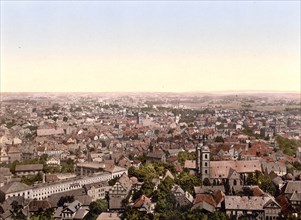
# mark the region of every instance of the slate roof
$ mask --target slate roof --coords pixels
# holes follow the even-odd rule
[[[210,178],[227,178],[229,173],[230,168],[234,169],[236,172],[241,173],[254,173],[256,170],[261,171],[261,164],[259,160],[241,160],[239,161],[211,161],[210,164]]]
[[[256,210],[263,210],[264,205],[271,199],[268,197],[258,197],[252,196],[254,197],[242,196],[225,196],[225,206],[226,210],[251,210],[249,211]]]
[[[67,205],[66,209],[65,207],[63,211],[67,210],[67,209],[71,211],[73,213],[74,213],[78,210],[81,205],[81,203],[77,200],[76,200],[71,203],[67,204]]]
[[[32,188],[27,185],[23,183],[19,182],[11,182],[7,184],[0,188],[0,192],[1,190],[2,192],[7,194],[21,191],[30,189]]]
[[[301,181],[288,181],[283,188],[284,188],[284,194],[293,194],[294,192],[301,193]]]
[[[301,202],[301,193],[298,193],[294,192],[290,198],[290,201],[296,201]]]
[[[76,213],[74,217],[72,218],[75,219],[82,219],[87,215],[88,211],[88,210],[84,208],[80,208]]]
[[[32,171],[39,171],[43,170],[43,164],[28,164],[24,165],[16,165],[15,171],[17,172]]]
[[[126,169],[125,168],[118,166],[115,165],[111,166],[107,168],[103,169],[106,171],[112,173],[120,172],[124,171],[125,173]]]
[[[1,167],[0,168],[0,174],[4,176],[10,176],[13,174],[11,173],[9,168]]]
[[[129,190],[132,186],[132,184],[128,176],[124,174],[125,175],[122,175],[118,181],[123,187],[124,189]]]
[[[89,190],[93,188],[98,188],[102,187],[109,186],[109,185],[107,181],[101,181],[103,182],[92,183],[84,185],[84,188],[87,190]]]
[[[97,218],[96,220],[120,220],[121,218],[120,219],[120,214],[118,213],[114,213],[102,212]]]
[[[51,206],[50,202],[49,202],[46,200],[32,200],[29,204],[29,211],[32,212],[38,212],[40,210],[46,210],[50,208],[51,208]]]
[[[151,158],[160,159],[165,155],[164,152],[148,152],[146,156],[147,158]]]
[[[200,194],[214,192],[214,193],[218,191],[226,192],[225,191],[224,185],[213,185],[211,186],[205,186],[199,187],[201,186],[195,186],[194,189],[195,194]]]
[[[268,163],[262,163],[262,168],[265,173],[266,171],[266,174],[270,174],[273,171],[278,172],[282,172],[286,173],[287,170],[285,164],[280,163],[276,162],[270,162]]]

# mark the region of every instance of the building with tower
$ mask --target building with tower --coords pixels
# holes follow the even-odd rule
[[[198,145],[196,151],[196,167],[197,171],[201,176],[202,183],[206,178],[210,179],[210,152],[209,148],[206,143],[206,139],[204,139],[203,142]]]
[[[206,138],[203,138],[203,142],[197,145],[196,149],[196,153],[195,170],[200,176],[202,184],[206,178],[214,185],[219,185],[223,184],[227,181],[229,181],[230,186],[236,186],[245,185],[247,177],[250,173],[254,173],[257,171],[262,171],[261,164],[259,160],[238,160],[232,161],[234,160],[226,161],[210,161],[210,150],[206,142]]]

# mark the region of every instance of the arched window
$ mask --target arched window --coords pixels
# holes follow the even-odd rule
[[[208,165],[206,161],[205,163],[205,167],[209,166]]]

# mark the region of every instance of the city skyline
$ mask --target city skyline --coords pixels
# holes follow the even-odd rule
[[[29,1],[25,2],[15,1],[1,1],[1,92],[202,92],[225,91],[287,91],[300,92],[300,1],[232,2],[182,1],[166,2],[148,1],[137,2],[75,1],[53,2]]]

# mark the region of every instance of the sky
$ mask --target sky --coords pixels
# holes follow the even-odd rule
[[[192,92],[227,91],[301,91],[300,54],[300,1],[1,1],[1,83],[0,92]]]

